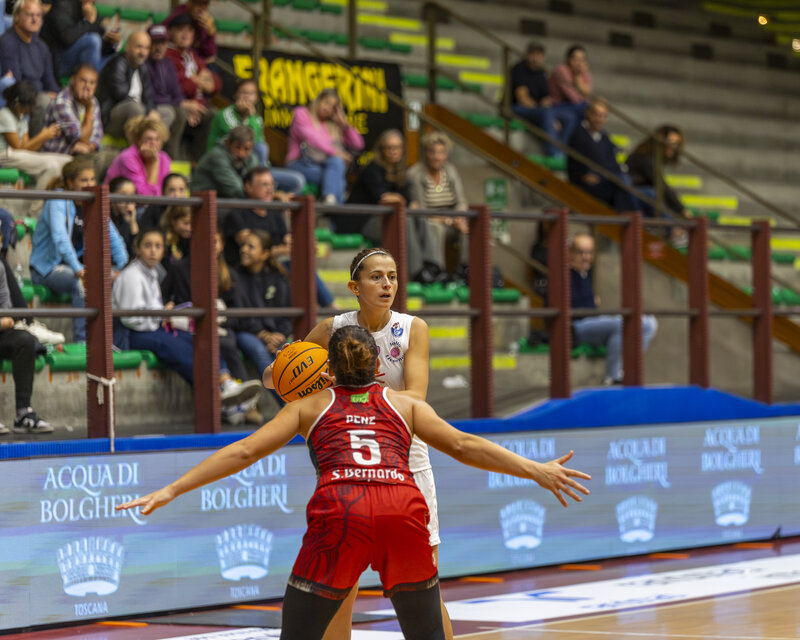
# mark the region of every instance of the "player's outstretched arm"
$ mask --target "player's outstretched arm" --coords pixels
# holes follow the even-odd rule
[[[279,449],[298,433],[299,421],[299,408],[297,403],[289,403],[274,418],[248,437],[233,443],[221,449],[195,466],[177,480],[154,492],[117,506],[117,510],[141,507],[141,513],[146,516],[156,509],[164,506],[182,494],[238,472],[254,463],[259,459]]]
[[[587,480],[592,479],[590,475],[563,466],[573,455],[572,451],[558,459],[545,463],[540,463],[520,456],[484,438],[458,430],[439,417],[427,403],[409,399],[405,402],[412,401],[413,430],[423,440],[435,448],[449,455],[464,464],[495,472],[503,473],[534,480],[543,488],[552,492],[564,507],[568,506],[562,492],[577,502],[583,501],[579,494],[589,495],[589,490],[578,482],[575,478]]]

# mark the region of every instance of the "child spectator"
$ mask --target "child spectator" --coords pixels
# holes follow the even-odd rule
[[[235,270],[241,291],[241,301],[244,307],[266,308],[290,306],[291,302],[289,285],[285,271],[272,256],[272,240],[267,232],[256,230],[247,235],[240,249],[240,266]],[[274,361],[276,352],[286,341],[292,330],[291,320],[287,318],[266,317],[260,318],[241,319],[237,325],[237,345],[253,363],[260,380],[265,369]]]
[[[189,185],[186,177],[177,173],[169,173],[162,181],[162,195],[166,197],[185,197],[189,196]],[[148,205],[143,212],[140,223],[140,228],[160,228],[162,217],[168,206],[164,205]]]
[[[73,158],[67,154],[41,152],[42,144],[60,134],[59,124],[52,124],[44,128],[32,139],[28,134],[28,122],[29,116],[36,102],[36,92],[32,85],[23,81],[8,87],[3,93],[7,105],[0,110],[0,166],[15,168],[26,172],[36,178],[36,188],[42,190],[47,188],[50,182],[59,176],[63,167]]]
[[[169,157],[162,149],[165,141],[169,139],[169,132],[159,117],[155,116],[138,116],[125,123],[125,134],[131,144],[116,157],[109,168],[105,178],[106,184],[118,176],[128,177],[134,184],[139,195],[161,195],[162,181],[170,171],[171,161]]]
[[[261,166],[268,166],[268,147],[264,138],[264,123],[257,110],[259,96],[258,87],[254,80],[246,79],[238,82],[233,95],[233,103],[217,113],[212,122],[208,137],[206,151],[210,151],[219,139],[227,135],[234,127],[242,125],[246,126],[252,130],[254,135],[254,150]]]
[[[83,203],[76,203],[71,200],[47,200],[32,238],[32,251],[30,259],[30,270],[33,283],[43,285],[60,294],[71,294],[73,308],[84,308],[84,297],[83,280],[85,272],[82,262],[83,254]],[[61,179],[55,187],[76,191],[96,185],[95,172],[92,160],[85,156],[74,159],[64,166]],[[112,223],[109,227],[109,237],[113,266],[121,270],[129,260],[125,244],[116,227]],[[73,323],[73,340],[80,343],[86,341],[85,318],[74,318]]]
[[[166,249],[163,256],[163,265],[165,269],[189,255],[192,226],[192,211],[190,207],[182,206],[169,206],[162,217],[161,228],[166,240]]]
[[[137,237],[136,244],[137,257],[115,279],[112,290],[112,304],[115,309],[131,309],[154,310],[168,308],[163,304],[161,291],[159,287],[157,266],[161,263],[164,251],[164,239],[161,231],[154,229],[143,230]],[[170,368],[174,370],[193,386],[193,335],[179,330],[166,331],[160,318],[143,316],[121,318],[115,332],[115,345],[119,347],[152,351]],[[255,380],[240,384],[233,380],[223,358],[220,358],[221,399],[224,406],[237,404],[250,400],[260,393],[261,384]]]
[[[137,219],[136,205],[132,202],[112,202],[110,206],[111,212],[111,220],[119,232],[125,243],[129,256],[136,255],[134,246],[135,238],[139,231],[139,225]],[[136,195],[136,189],[134,183],[126,177],[119,176],[109,181],[109,192],[114,194],[129,195]]]

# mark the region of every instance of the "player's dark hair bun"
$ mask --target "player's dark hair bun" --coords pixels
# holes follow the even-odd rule
[[[356,325],[348,325],[337,330],[332,334],[328,347],[331,372],[335,375],[337,384],[352,387],[364,386],[374,381],[375,375],[375,365],[378,354],[377,346],[371,334],[365,329]]]

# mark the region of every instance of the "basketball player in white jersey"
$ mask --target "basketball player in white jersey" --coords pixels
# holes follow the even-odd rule
[[[391,310],[398,287],[397,267],[393,257],[386,249],[374,248],[360,251],[351,262],[349,288],[359,301],[359,310],[340,314],[320,322],[305,339],[327,349],[330,337],[335,330],[347,325],[358,325],[370,331],[379,349],[380,371],[378,381],[393,390],[404,391],[424,401],[427,397],[429,357],[429,338],[428,325],[420,318]],[[430,515],[429,529],[431,546],[438,562],[439,529],[437,501],[434,480],[427,445],[414,436],[409,454],[409,467],[427,503]],[[351,633],[352,610],[357,591],[357,584],[328,627],[324,640],[349,640]],[[446,640],[452,640],[452,626],[443,602],[442,611]],[[264,386],[273,388],[271,366],[263,374]]]

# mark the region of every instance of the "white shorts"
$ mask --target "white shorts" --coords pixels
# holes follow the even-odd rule
[[[434,477],[432,469],[426,469],[413,474],[414,479],[424,497],[428,507],[429,513],[429,521],[428,526],[430,546],[437,546],[441,543],[439,532],[438,505]]]

